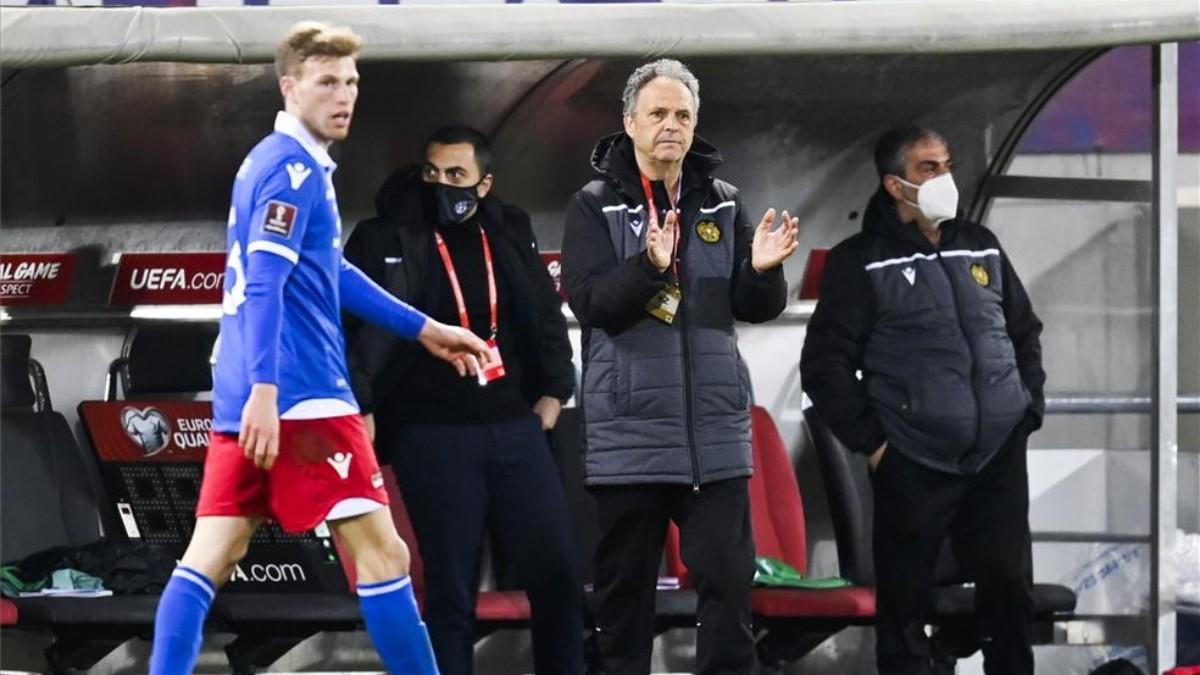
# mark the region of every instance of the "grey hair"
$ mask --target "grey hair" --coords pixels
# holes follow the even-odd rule
[[[650,82],[659,77],[675,80],[683,84],[691,94],[694,104],[694,112],[697,116],[700,105],[699,82],[695,75],[679,60],[663,58],[643,65],[634,70],[628,78],[622,97],[624,114],[632,116],[635,112],[638,94]]]

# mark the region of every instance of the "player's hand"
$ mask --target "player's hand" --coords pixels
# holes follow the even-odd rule
[[[762,273],[779,265],[795,251],[798,246],[798,218],[790,217],[787,211],[783,211],[780,226],[772,231],[776,211],[772,208],[767,210],[755,231],[752,244],[751,263],[755,271]]]
[[[880,447],[869,456],[868,460],[870,468],[872,471],[876,470],[887,449],[887,442],[885,441]]]
[[[452,364],[461,376],[475,373],[481,364],[490,363],[490,350],[484,341],[466,329],[441,323],[431,318],[426,321],[417,339],[432,355]]]
[[[374,417],[372,413],[367,413],[362,415],[364,426],[369,440],[373,443],[375,439],[376,431],[376,427]]]
[[[543,396],[533,405],[533,412],[537,415],[541,422],[541,427],[543,431],[548,431],[554,428],[562,410],[562,404],[560,400],[554,397],[548,396]]]
[[[280,428],[277,402],[278,390],[277,385],[257,383],[252,386],[250,395],[242,411],[238,442],[246,459],[252,460],[255,466],[262,469],[271,469],[278,455]]]
[[[661,227],[656,227],[652,221],[648,225],[646,252],[651,263],[660,273],[665,271],[671,265],[675,242],[675,232],[677,217],[674,210],[667,212]]]

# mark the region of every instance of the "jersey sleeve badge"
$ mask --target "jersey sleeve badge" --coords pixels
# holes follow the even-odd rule
[[[290,238],[295,223],[298,210],[296,206],[279,200],[270,200],[265,208],[262,226],[263,231],[278,235],[286,238]]]

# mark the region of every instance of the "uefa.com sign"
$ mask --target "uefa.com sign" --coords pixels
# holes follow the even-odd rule
[[[218,252],[189,252],[185,253],[121,253],[110,297],[110,304],[120,306],[143,305],[178,305],[219,304],[222,298],[225,264],[225,254]]]

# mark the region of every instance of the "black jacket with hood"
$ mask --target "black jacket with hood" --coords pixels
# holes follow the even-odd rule
[[[582,327],[583,379],[581,398],[585,422],[587,483],[594,484],[678,483],[697,485],[751,474],[749,427],[750,383],[738,350],[734,320],[761,322],[776,318],[786,305],[786,284],[781,267],[759,275],[749,262],[754,227],[748,220],[735,187],[711,175],[723,159],[714,147],[697,137],[684,161],[679,205],[681,307],[671,326],[651,316],[644,307],[668,282],[671,272],[659,273],[645,255],[646,201],[630,139],[622,132],[600,140],[591,157],[596,176],[574,195],[567,207],[562,259],[564,285],[572,308]],[[665,190],[655,201],[661,223],[668,205]]]
[[[852,451],[870,454],[883,444],[928,467],[955,474],[974,474],[981,470],[1019,425],[1025,434],[1040,426],[1044,408],[1040,337],[1042,327],[1024,289],[995,235],[982,225],[958,219],[942,223],[940,245],[933,246],[914,223],[901,223],[894,201],[881,187],[868,202],[861,231],[832,248],[826,260],[819,301],[808,327],[801,360],[801,383],[822,418]]]
[[[511,294],[511,330],[515,334],[522,375],[521,394],[531,406],[542,395],[567,400],[574,391],[575,376],[561,299],[541,259],[528,215],[522,209],[506,204],[490,194],[479,202],[480,219],[493,248],[498,285]],[[344,257],[395,296],[424,311],[435,302],[429,296],[431,270],[442,275],[433,236],[435,215],[427,213],[420,192],[421,179],[418,166],[395,171],[380,188],[376,197],[377,216],[359,223],[345,245]],[[354,393],[364,413],[388,408],[388,399],[404,384],[406,373],[423,350],[420,344],[399,339],[383,329],[346,315],[345,321],[348,361]]]

